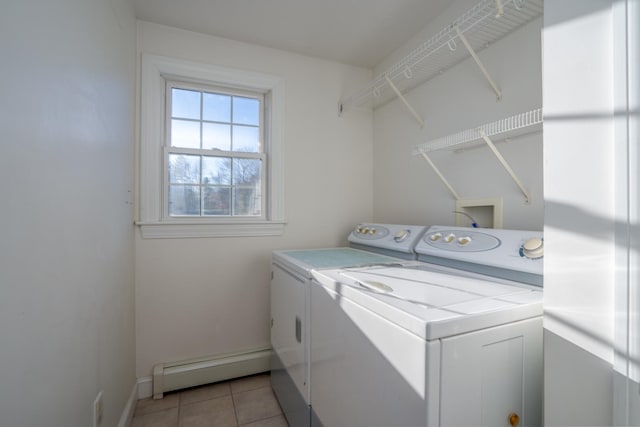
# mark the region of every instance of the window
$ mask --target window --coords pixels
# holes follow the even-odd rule
[[[149,238],[279,235],[283,231],[282,122],[284,92],[282,80],[273,76],[143,54],[141,76],[141,96],[139,168],[139,203],[137,224],[141,227],[143,237]]]
[[[205,88],[178,82],[168,81],[166,94],[167,102],[166,112],[167,182],[165,192],[169,217],[187,216],[210,217],[241,216],[262,218],[264,210],[263,187],[266,155],[263,143],[263,94],[212,88]]]

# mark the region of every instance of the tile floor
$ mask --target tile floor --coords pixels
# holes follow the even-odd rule
[[[235,426],[258,427],[289,427],[270,385],[270,375],[266,373],[192,388],[165,394],[162,400],[144,399],[138,401],[130,427],[230,427]]]

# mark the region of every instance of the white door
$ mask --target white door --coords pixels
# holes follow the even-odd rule
[[[525,426],[538,426],[542,424],[542,318],[536,318],[452,337],[442,340],[442,361],[440,411],[441,426],[446,427],[458,426],[507,427],[514,425]]]

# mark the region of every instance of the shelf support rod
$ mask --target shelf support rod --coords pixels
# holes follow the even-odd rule
[[[426,152],[420,149],[420,153],[427,162],[432,168],[437,175],[443,183],[448,189],[454,197],[456,201],[461,199],[457,192],[453,188],[426,153]]]
[[[496,18],[499,18],[503,16],[504,14],[504,8],[502,2],[502,0],[496,0],[496,8],[497,12],[496,14]]]
[[[481,61],[466,38],[460,30],[457,25],[454,28],[457,34],[475,61],[489,83],[492,87],[496,95],[497,100],[501,99],[502,95],[500,90],[495,83]]]
[[[525,196],[525,201],[527,204],[530,203],[530,195],[511,167],[510,166],[498,150],[495,145],[492,141],[487,135],[483,129],[477,129],[483,139],[509,174]]]
[[[404,104],[409,111],[414,117],[418,121],[420,128],[424,128],[424,121],[411,105],[408,102],[398,89],[386,74],[384,76],[387,82],[399,98]]]

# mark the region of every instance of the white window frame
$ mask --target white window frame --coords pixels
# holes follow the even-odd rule
[[[266,145],[264,120],[265,96],[262,92],[226,87],[213,86],[173,79],[166,79],[165,133],[164,156],[165,164],[163,170],[165,174],[163,192],[163,213],[165,218],[204,218],[211,219],[232,218],[236,219],[241,217],[266,220],[266,204],[267,200],[266,191],[266,178],[268,153]],[[169,166],[169,158],[171,154],[195,155],[199,157],[215,157],[233,159],[248,159],[259,160],[261,164],[260,185],[260,215],[234,215],[233,210],[233,201],[230,207],[232,212],[227,215],[170,215],[169,208],[169,190],[170,186],[168,170]],[[198,148],[188,148],[172,145],[171,136],[171,123],[173,118],[171,112],[172,99],[171,92],[172,88],[195,91],[201,93],[207,92],[236,97],[243,97],[259,101],[259,114],[258,123],[260,147],[260,151],[254,152],[213,150]]]
[[[139,200],[136,224],[140,226],[143,238],[183,238],[206,237],[258,236],[281,235],[285,224],[284,215],[283,144],[284,85],[283,78],[270,75],[206,64],[197,63],[149,54],[143,54],[141,66],[140,119],[140,143],[138,159]],[[266,209],[264,218],[240,217],[168,217],[164,206],[165,148],[165,90],[167,80],[183,80],[215,86],[243,88],[265,93],[265,150],[268,154],[266,164]]]

